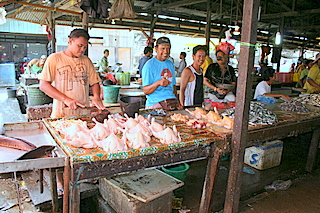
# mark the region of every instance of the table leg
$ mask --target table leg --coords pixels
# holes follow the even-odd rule
[[[320,133],[320,129],[317,129],[313,131],[312,138],[310,145],[309,150],[307,161],[305,169],[307,172],[311,172],[314,164],[317,151],[319,142]]]
[[[58,212],[59,205],[58,202],[57,185],[56,176],[56,169],[51,168],[49,169],[50,179],[51,190],[52,204],[52,208],[53,212]]]
[[[69,191],[70,185],[70,171],[71,169],[69,164],[68,163],[65,167],[64,165],[63,180],[64,187],[63,202],[63,213],[68,213],[69,211],[69,199],[70,195]]]
[[[208,162],[205,180],[202,192],[202,194],[200,206],[199,213],[206,213],[211,212],[212,202],[212,194],[214,186],[218,172],[218,168],[219,162],[221,155],[221,150],[217,147],[214,152],[214,155],[209,157]]]
[[[80,193],[80,184],[76,184],[70,183],[73,185],[70,188],[70,199],[71,197],[70,204],[71,202],[70,207],[70,213],[79,213],[80,211],[80,200],[81,202]]]

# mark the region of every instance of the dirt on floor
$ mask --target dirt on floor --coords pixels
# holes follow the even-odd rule
[[[240,212],[243,213],[262,213],[271,212],[275,213],[279,212],[284,213],[289,213],[320,212],[320,170],[318,170],[311,174],[307,174],[303,176],[292,181],[292,184],[289,189],[285,190],[275,190],[264,192],[242,203],[240,207]]]

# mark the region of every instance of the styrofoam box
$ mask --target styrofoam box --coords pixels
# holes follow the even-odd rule
[[[273,140],[275,141],[265,142],[264,144],[247,148],[245,149],[244,163],[255,168],[260,170],[264,170],[270,168],[280,165],[283,147],[283,142],[280,140]]]
[[[118,213],[172,213],[172,205],[173,191],[185,184],[183,182],[157,169],[151,169],[149,170],[143,170],[127,174],[119,175],[109,178],[102,178],[99,182],[99,189],[102,196],[113,209]]]

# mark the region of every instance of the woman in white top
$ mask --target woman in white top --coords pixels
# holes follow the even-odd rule
[[[200,67],[204,62],[206,55],[207,50],[206,46],[202,45],[198,45],[193,48],[193,52],[192,56],[193,60],[193,64],[185,68],[182,72],[180,86],[180,94],[179,98],[181,106],[188,106],[201,105],[203,101],[203,79],[202,68]]]
[[[262,74],[262,78],[263,80],[257,85],[254,96],[254,99],[257,99],[259,95],[270,97],[277,98],[275,97],[280,97],[287,100],[290,100],[290,97],[286,95],[282,94],[271,94],[271,83],[272,85],[275,81],[275,70],[270,67],[266,68]]]

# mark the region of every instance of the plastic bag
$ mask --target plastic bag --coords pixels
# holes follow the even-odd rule
[[[277,100],[273,97],[271,97],[260,95],[258,95],[257,98],[257,100],[265,103],[275,103],[276,101]]]
[[[130,18],[135,18],[136,16],[133,10],[133,5],[131,0],[115,0],[111,8],[110,7],[109,17],[108,17],[109,19],[120,18],[125,18],[123,17]]]
[[[6,17],[5,17],[7,13],[8,12],[6,12],[4,7],[0,7],[0,25],[2,25],[6,23]]]
[[[269,189],[278,190],[286,190],[292,185],[292,181],[290,179],[286,181],[281,180],[277,180],[275,181],[270,185],[264,187],[266,191],[267,190],[271,190]]]

